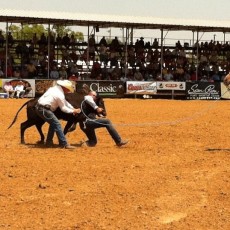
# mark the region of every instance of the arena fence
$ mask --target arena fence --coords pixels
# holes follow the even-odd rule
[[[80,81],[74,82],[76,92],[77,91],[81,90],[83,84],[87,84],[91,90],[97,91],[102,97],[107,98],[140,98],[144,99],[165,98],[175,99],[196,100],[211,100],[230,99],[230,92],[226,86],[221,82],[180,82],[168,81],[170,82],[162,81],[129,81],[125,82],[121,81],[111,81],[84,80]],[[25,96],[29,98],[38,97],[44,93],[47,89],[56,82],[52,80],[36,79],[0,79],[0,98],[8,98],[4,90],[4,86],[6,82],[11,82],[14,88],[20,80],[26,86],[30,88]]]

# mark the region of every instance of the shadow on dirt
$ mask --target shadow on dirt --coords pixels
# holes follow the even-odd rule
[[[210,148],[208,148],[204,151],[212,152],[219,151],[229,151],[230,153],[230,148],[212,148],[214,149]]]
[[[53,149],[51,148],[56,149],[63,149],[59,146],[61,145],[55,144],[53,144],[48,146],[44,144],[39,143],[33,144],[28,143],[24,144],[24,145],[30,148],[37,148],[42,149],[40,148],[49,149]],[[82,143],[78,143],[74,144],[71,144],[71,146],[78,147],[82,147]]]

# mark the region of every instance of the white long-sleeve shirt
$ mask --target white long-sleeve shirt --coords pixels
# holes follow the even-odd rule
[[[14,90],[16,91],[20,91],[20,92],[24,91],[24,85],[16,85]]]
[[[63,90],[61,86],[56,85],[52,87],[51,87],[39,98],[38,103],[41,105],[50,105],[51,107],[51,111],[54,111],[59,107],[63,112],[68,113],[73,113],[74,109],[74,108],[67,100],[66,102],[65,96]]]
[[[86,95],[84,98],[84,99],[95,111],[98,107],[94,100],[93,101],[93,97],[89,95]]]

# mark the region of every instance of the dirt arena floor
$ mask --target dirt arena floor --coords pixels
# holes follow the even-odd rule
[[[20,112],[18,119],[12,128],[6,131],[16,112],[27,99],[0,99],[0,122],[1,126],[0,161],[0,229],[65,230],[118,230],[168,230],[215,230],[230,229],[230,105],[230,101],[197,101],[122,99],[105,99],[108,115],[113,122],[122,137],[131,140],[129,144],[121,148],[116,147],[105,129],[97,130],[98,144],[95,148],[79,147],[74,151],[55,148],[46,148],[36,145],[39,136],[34,126],[26,131],[26,145],[20,145],[20,123],[26,120],[25,109]],[[66,135],[71,145],[76,145],[86,137],[79,129]],[[47,132],[47,124],[43,131]]]

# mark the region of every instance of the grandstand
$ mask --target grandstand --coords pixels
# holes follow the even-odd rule
[[[1,65],[5,78],[14,77],[14,70],[20,68],[21,71],[25,65],[29,65],[32,61],[36,68],[36,73],[30,75],[30,78],[49,78],[54,64],[59,68],[63,65],[65,66],[68,76],[71,74],[70,70],[73,62],[77,65],[78,73],[82,79],[93,79],[102,80],[107,79],[114,80],[112,74],[114,68],[118,65],[120,72],[119,79],[122,77],[126,78],[130,77],[133,81],[133,76],[136,69],[141,69],[145,80],[154,79],[154,80],[163,79],[164,75],[169,69],[173,71],[174,75],[174,80],[181,80],[186,81],[185,76],[181,76],[181,71],[183,75],[188,72],[192,75],[195,71],[195,78],[191,80],[201,80],[204,74],[210,78],[213,73],[217,71],[221,75],[229,71],[229,61],[230,51],[228,41],[225,41],[225,35],[230,32],[229,21],[214,21],[169,19],[149,17],[131,17],[112,15],[93,15],[74,13],[47,12],[15,10],[1,10],[0,22],[7,24],[5,34],[8,35],[9,31],[9,24],[15,23],[26,24],[44,24],[48,25],[48,34],[51,32],[51,25],[80,26],[84,26],[88,28],[87,40],[83,42],[77,42],[67,46],[57,42],[56,36],[53,41],[49,36],[47,38],[46,43],[33,44],[32,40],[21,40],[16,38],[12,44],[7,36],[3,40],[0,55]],[[106,47],[106,60],[101,60],[100,42],[96,42],[90,46],[90,36],[101,28],[124,28],[124,38],[119,40],[119,47],[111,47],[112,40]],[[192,43],[185,42],[180,44],[177,43],[168,45],[164,43],[168,31],[193,31]],[[143,39],[133,37],[133,32],[135,29],[148,30],[159,30],[161,34],[161,38],[157,38],[157,46],[152,45],[155,38],[145,39],[146,42],[140,46],[137,43]],[[222,32],[224,36],[224,40],[220,42],[214,41],[200,42],[199,35],[210,31],[215,32]],[[101,72],[95,76],[94,65],[97,60],[100,65]],[[172,57],[169,61],[165,56],[166,51],[172,52]],[[200,60],[202,55],[206,57],[207,61]],[[179,53],[183,53],[182,61]],[[94,33],[89,33],[91,28]],[[153,55],[153,59],[148,57]]]

